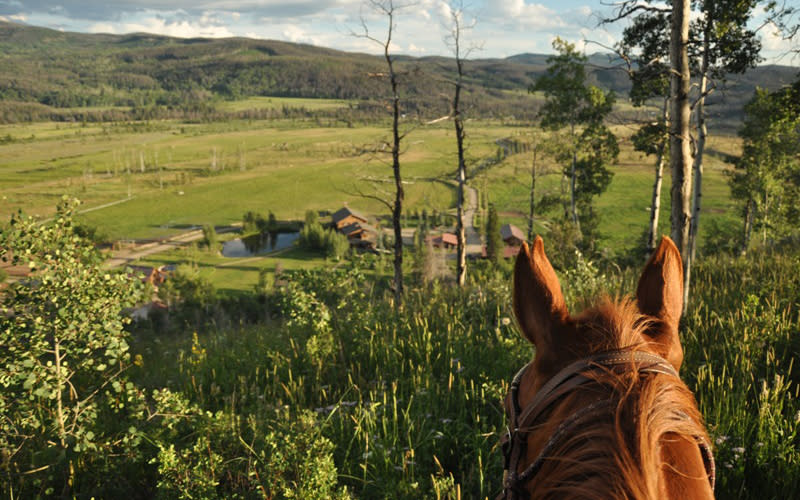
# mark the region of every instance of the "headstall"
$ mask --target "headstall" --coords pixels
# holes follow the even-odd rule
[[[503,490],[496,500],[518,500],[528,498],[526,484],[531,481],[555,448],[570,431],[599,417],[606,416],[613,412],[615,403],[609,399],[599,400],[584,407],[567,417],[557,428],[539,454],[523,472],[518,472],[520,461],[524,459],[527,443],[527,434],[542,414],[563,396],[581,386],[596,381],[587,374],[594,371],[623,371],[627,368],[635,368],[638,373],[663,374],[680,378],[671,364],[661,357],[647,352],[627,350],[618,350],[593,355],[573,362],[554,375],[536,394],[531,402],[523,410],[519,404],[518,393],[522,378],[532,362],[521,368],[512,381],[510,388],[510,426],[502,441],[505,463]],[[715,483],[715,464],[709,444],[702,437],[697,438],[712,491]]]

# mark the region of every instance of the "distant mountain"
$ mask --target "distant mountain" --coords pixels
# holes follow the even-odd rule
[[[377,110],[388,89],[379,76],[385,69],[382,57],[285,42],[239,38],[217,39],[183,39],[140,33],[121,35],[71,33],[0,21],[0,122],[63,116],[66,109],[127,107],[138,112],[166,110],[177,113],[208,113],[216,99],[237,99],[250,96],[282,96],[353,99],[372,103]],[[546,68],[548,55],[522,54],[502,59],[474,59],[466,64],[472,114],[533,119],[540,102],[525,91]],[[403,76],[407,110],[427,117],[440,116],[448,112],[449,79],[454,70],[454,60],[444,57],[402,57],[397,57]],[[797,78],[798,69],[784,66],[764,66],[731,78],[726,92],[718,92],[710,101],[718,117],[735,122],[756,86],[776,88]],[[592,54],[588,62],[589,79],[603,88],[614,90],[622,101],[630,88],[626,74],[617,67],[619,63],[607,54]]]

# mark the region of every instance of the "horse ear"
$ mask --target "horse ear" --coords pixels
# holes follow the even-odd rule
[[[554,328],[564,323],[568,315],[561,288],[552,266],[546,256],[541,237],[537,236],[531,248],[524,242],[516,260],[514,274],[514,282],[513,303],[515,315],[525,337],[536,346],[538,351],[550,348],[552,344],[552,334]]]
[[[665,236],[646,264],[639,281],[636,294],[638,307],[642,313],[658,320],[645,332],[657,345],[660,354],[679,369],[683,356],[678,333],[678,328],[683,305],[683,268],[680,253],[671,239]]]

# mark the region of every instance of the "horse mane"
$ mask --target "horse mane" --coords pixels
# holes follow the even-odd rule
[[[662,476],[661,443],[681,435],[693,440],[699,437],[709,441],[693,395],[682,381],[672,376],[660,374],[640,374],[636,367],[621,372],[599,371],[592,374],[606,389],[594,384],[570,394],[554,407],[546,421],[530,430],[548,437],[566,416],[585,406],[586,397],[597,399],[598,390],[607,391],[616,410],[612,415],[596,418],[591,425],[582,426],[559,443],[542,466],[532,490],[532,499],[589,498],[655,500],[663,495],[663,485],[659,484]],[[633,301],[627,298],[617,301],[607,298],[573,319],[592,351],[581,355],[620,349],[647,350],[644,331],[654,320],[641,314]]]

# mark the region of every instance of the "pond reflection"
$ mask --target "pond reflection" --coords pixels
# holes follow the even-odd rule
[[[299,237],[299,232],[290,232],[286,233],[274,233],[254,234],[246,237],[228,241],[223,244],[222,255],[225,257],[238,258],[258,255],[284,249],[292,246]]]

